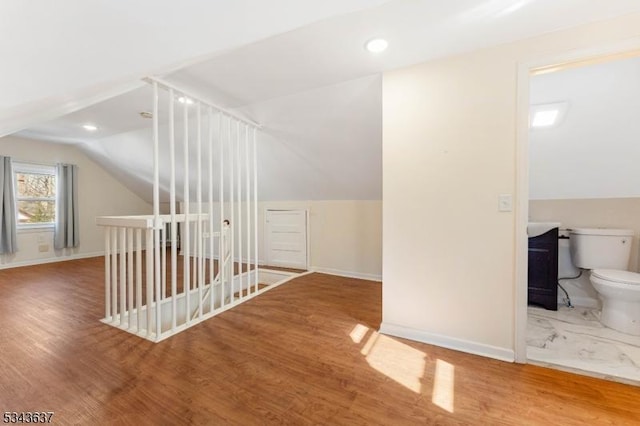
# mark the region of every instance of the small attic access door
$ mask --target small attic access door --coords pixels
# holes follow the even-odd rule
[[[307,269],[307,210],[273,210],[267,209],[265,216],[265,231],[266,265],[271,266],[284,267],[300,269]]]

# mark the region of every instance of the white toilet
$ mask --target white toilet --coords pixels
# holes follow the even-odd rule
[[[616,229],[583,229],[570,230],[570,248],[573,262],[577,267],[591,270],[590,281],[602,300],[602,310],[601,321],[603,325],[624,333],[640,336],[640,273],[631,272],[627,271],[634,233],[632,230]]]

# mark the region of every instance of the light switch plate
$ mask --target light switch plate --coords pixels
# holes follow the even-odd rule
[[[499,211],[502,212],[511,212],[513,209],[513,202],[512,195],[510,194],[500,194],[499,197]]]

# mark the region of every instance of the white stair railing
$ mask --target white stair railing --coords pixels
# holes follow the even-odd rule
[[[105,313],[104,322],[154,341],[159,341],[259,294],[258,266],[257,124],[236,115],[159,79],[149,78],[148,82],[153,86],[153,215],[139,216],[97,217],[97,224],[105,228]],[[160,214],[160,158],[168,158],[170,175],[168,184],[169,214]],[[177,154],[181,143],[183,164],[178,165]],[[196,188],[191,188],[190,170],[195,174]],[[160,108],[161,96],[167,107],[167,112]],[[181,214],[176,213],[178,202],[182,203]],[[178,193],[178,180],[182,183],[182,194]],[[176,133],[176,127],[181,127],[180,138]],[[166,122],[160,123],[161,112]]]
[[[164,274],[172,274],[171,259],[166,256],[159,256],[160,262],[156,266],[153,245],[154,233],[152,216],[134,216],[130,217],[102,217],[97,219],[98,224],[105,227],[105,317],[102,321],[154,341],[159,341],[182,330],[188,323],[192,325],[212,316],[227,307],[230,294],[238,285],[238,280],[232,281],[231,274],[223,274],[229,267],[229,253],[227,248],[222,257],[217,255],[186,258],[182,261],[190,268],[195,265],[202,265],[200,275],[203,279],[187,279],[183,277],[181,290],[155,286],[154,274],[159,270]],[[211,238],[215,244],[224,246],[229,233],[229,227],[221,233],[202,233],[204,239]],[[207,229],[208,215],[190,215],[189,222],[193,225],[200,222],[203,229]],[[207,260],[214,260],[212,274],[204,275]],[[185,215],[176,215],[177,223],[184,224]],[[163,228],[159,231],[163,237],[167,231]],[[169,219],[167,214],[161,220]],[[208,279],[213,274],[213,280]]]

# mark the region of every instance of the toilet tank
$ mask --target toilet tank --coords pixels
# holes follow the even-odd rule
[[[575,266],[585,269],[608,269],[627,270],[629,262],[634,231],[626,229],[582,228],[577,228],[570,231],[570,249],[573,262]]]

